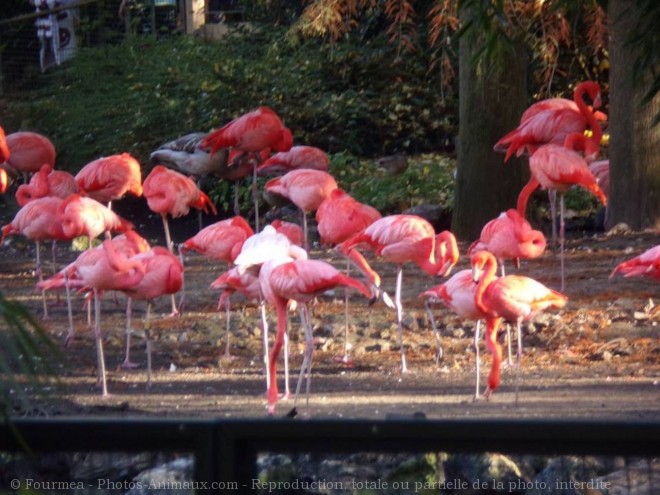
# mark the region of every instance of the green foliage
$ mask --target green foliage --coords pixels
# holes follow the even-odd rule
[[[19,404],[25,407],[29,406],[30,401],[23,387],[30,386],[35,387],[39,390],[44,390],[41,386],[48,377],[52,375],[51,359],[60,355],[59,351],[47,334],[26,309],[19,304],[8,300],[0,292],[0,417],[6,418],[11,415],[12,407]],[[25,379],[25,384],[20,381],[21,376]]]
[[[455,160],[439,154],[423,154],[408,158],[409,166],[401,175],[391,175],[378,168],[376,162],[372,160],[359,159],[349,153],[345,152],[332,155],[330,165],[330,171],[336,178],[340,186],[360,201],[376,208],[384,215],[397,213],[422,204],[438,204],[451,208],[453,204]]]
[[[117,45],[81,49],[71,63],[53,72],[48,84],[27,100],[15,99],[9,103],[13,121],[49,135],[59,151],[59,167],[75,171],[98,156],[128,151],[145,163],[150,152],[164,142],[189,132],[215,128],[260,105],[268,105],[277,111],[292,130],[297,143],[315,145],[331,153],[346,150],[361,156],[371,156],[399,151],[416,152],[433,150],[455,132],[454,110],[449,103],[440,101],[434,80],[425,73],[424,59],[411,57],[393,62],[394,53],[384,40],[372,40],[361,45],[347,44],[334,48],[307,41],[294,47],[285,41],[285,30],[271,26],[266,29],[253,26],[235,32],[221,42],[213,43],[187,36],[156,39],[149,36],[134,36]]]

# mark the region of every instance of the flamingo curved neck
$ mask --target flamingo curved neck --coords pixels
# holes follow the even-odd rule
[[[602,137],[602,130],[600,126],[593,110],[589,108],[584,99],[586,94],[588,94],[585,83],[581,83],[576,89],[574,95],[574,100],[581,114],[585,117],[590,128],[593,134],[589,139],[593,146],[599,147]]]
[[[475,304],[479,310],[486,314],[490,314],[491,312],[487,305],[483,302],[484,294],[487,288],[493,281],[496,277],[497,265],[495,258],[491,255],[487,255],[482,269],[482,273],[478,281],[477,288],[475,292]]]

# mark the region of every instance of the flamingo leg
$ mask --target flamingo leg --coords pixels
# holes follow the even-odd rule
[[[284,350],[284,354],[283,358],[284,362],[284,373],[285,377],[284,379],[285,389],[283,397],[286,398],[291,398],[290,381],[290,369],[289,365],[290,345],[290,341],[287,329],[283,336]]]
[[[36,261],[35,274],[39,283],[43,281],[43,273],[41,264],[40,249],[40,242],[35,240],[36,254]],[[43,318],[46,319],[49,317],[46,299],[45,290],[41,290],[43,309]]]
[[[347,289],[344,290],[345,308],[345,318],[344,341],[344,353],[343,357],[339,358],[340,362],[347,364],[352,363],[349,354],[350,345],[349,342],[349,294]],[[350,260],[347,260],[346,267],[346,275],[350,277],[350,269],[351,265]]]
[[[308,226],[307,215],[305,211],[301,210],[299,211],[301,211],[303,227],[304,239],[304,247],[307,252],[309,252],[308,230]]]
[[[268,341],[268,324],[267,319],[265,302],[262,299],[260,302],[260,307],[262,323],[262,332],[263,350],[264,354],[263,359],[265,368],[266,382],[267,388],[270,381],[270,369],[269,364]]]
[[[551,224],[552,242],[553,250],[556,250],[557,246],[557,227],[556,194],[556,190],[552,189],[548,189],[548,195],[550,206]]]
[[[564,291],[565,285],[564,255],[565,241],[565,215],[564,194],[560,192],[560,228],[559,237],[560,247],[561,287],[560,291]]]
[[[257,182],[257,167],[260,160],[256,160],[253,166],[253,172],[252,193],[252,197],[254,205],[255,217],[255,232],[259,232],[260,230],[259,202],[259,198]]]
[[[431,309],[430,303],[428,300],[424,303],[433,329],[436,342],[437,348],[435,359],[436,365],[438,365],[442,357],[443,353],[441,337],[440,331],[437,325]]]
[[[507,366],[511,367],[513,366],[512,349],[511,328],[510,324],[506,322],[506,333],[507,347],[508,355]]]
[[[95,320],[94,331],[96,343],[97,354],[98,378],[102,388],[102,395],[105,399],[108,395],[106,372],[102,336],[100,325],[100,319],[101,303],[100,296],[97,289],[93,289],[94,298]]]
[[[522,348],[522,339],[521,324],[522,320],[520,317],[517,321],[517,355],[516,364],[515,387],[515,404],[518,404],[519,393],[519,389],[521,376],[520,377],[521,370]]]
[[[240,182],[238,181],[234,181],[234,203],[233,208],[235,216],[240,216],[241,212],[240,207]]]
[[[475,384],[476,382],[474,400],[478,400],[480,397],[480,357],[479,342],[481,330],[481,320],[477,320],[475,331],[474,339],[475,357],[476,373],[476,377]]]
[[[125,343],[126,341],[125,359],[120,367],[130,369],[138,367],[138,364],[131,361],[130,359],[130,355],[132,332],[132,298],[128,297],[126,304],[126,336]]]
[[[402,266],[399,266],[397,270],[396,292],[395,297],[395,306],[397,314],[397,321],[399,337],[399,341],[401,352],[401,367],[402,373],[406,373],[408,370],[406,360],[405,350],[403,338],[403,308],[401,299],[402,283],[402,275],[403,273]]]
[[[313,338],[312,331],[307,304],[301,304],[301,320],[303,320],[303,326],[305,337],[305,350],[303,362],[300,371],[295,393],[292,411],[295,411],[303,378],[306,374],[306,411],[305,415],[309,417],[309,400],[311,384],[311,375],[313,348]]]
[[[68,273],[64,272],[64,279],[65,289],[67,301],[67,310],[68,320],[69,326],[67,334],[65,338],[64,347],[67,347],[74,337],[75,332],[73,322],[72,310],[71,295]]]
[[[163,223],[167,248],[174,253],[174,246],[172,241],[169,227],[169,223],[166,215],[161,215]],[[172,316],[179,315],[179,311],[177,308],[174,294],[171,295]]]
[[[231,298],[227,297],[225,302],[226,324],[226,341],[224,357],[228,359],[232,358],[230,351],[230,339],[231,335],[230,320],[230,299]]]
[[[147,301],[147,306],[144,325],[146,345],[147,363],[147,380],[146,387],[147,389],[151,388],[152,382],[152,342],[150,329],[150,325],[151,301]]]

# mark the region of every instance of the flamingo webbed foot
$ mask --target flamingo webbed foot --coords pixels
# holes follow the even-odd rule
[[[120,366],[123,369],[135,369],[141,366],[140,365],[140,364],[129,360],[127,357],[122,363]]]

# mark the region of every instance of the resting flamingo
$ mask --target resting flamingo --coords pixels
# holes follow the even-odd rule
[[[333,247],[345,241],[353,235],[363,230],[374,222],[382,217],[379,211],[371,206],[361,203],[355,199],[344,190],[337,188],[330,193],[329,197],[320,204],[316,212],[316,219],[321,245]],[[341,361],[345,363],[350,363],[348,334],[349,326],[349,306],[348,293],[345,291],[345,322],[344,351]],[[350,276],[350,260],[347,260],[346,274]]]
[[[117,250],[112,240],[105,240],[102,245],[85,251],[66,269],[64,277],[58,275],[50,279],[39,283],[38,287],[45,290],[61,286],[67,282],[71,287],[81,289],[91,289],[94,297],[95,318],[94,331],[96,344],[99,380],[102,390],[103,397],[108,397],[108,392],[101,326],[101,295],[104,290],[122,290],[135,285],[144,275],[144,265],[140,262],[121,255]]]
[[[6,142],[10,155],[6,160],[6,164],[9,168],[9,172],[15,175],[23,175],[26,183],[28,176],[36,172],[46,163],[53,167],[55,166],[56,154],[55,146],[49,138],[41,134],[30,131],[20,131],[6,135]]]
[[[332,175],[321,170],[307,169],[295,169],[282,176],[269,180],[263,188],[268,192],[278,194],[288,199],[300,209],[302,216],[305,242],[304,247],[309,251],[309,239],[307,217],[308,213],[316,211],[323,201],[328,198],[332,191],[338,188],[337,182]]]
[[[649,249],[637,256],[621,263],[616,266],[610,275],[610,279],[617,274],[621,274],[625,277],[646,277],[655,279],[660,281],[660,245]]]
[[[169,250],[160,246],[156,246],[144,252],[135,255],[128,260],[133,263],[138,261],[142,266],[143,276],[136,280],[134,284],[125,286],[122,290],[130,300],[147,300],[147,306],[144,324],[147,352],[147,387],[151,387],[152,368],[151,349],[152,343],[150,333],[149,322],[153,300],[164,295],[173,295],[183,287],[183,266],[178,257]]]
[[[209,175],[220,175],[227,169],[228,149],[221,149],[212,155],[210,150],[201,144],[209,134],[204,132],[194,132],[165,143],[150,154],[150,162],[154,165],[161,164],[198,180]]]
[[[80,189],[88,196],[110,207],[112,201],[122,198],[125,194],[129,193],[138,197],[142,196],[142,180],[140,164],[134,157],[127,153],[123,153],[96,159],[86,165],[76,174],[75,178]]]
[[[226,263],[230,266],[240,253],[245,240],[254,234],[253,230],[243,217],[235,216],[235,217],[217,222],[201,230],[194,236],[186,240],[180,245],[179,250],[183,254],[191,250],[198,252],[208,258],[214,260]],[[229,298],[226,298],[226,318],[227,322],[226,335],[225,357],[230,358],[230,305]]]
[[[564,307],[568,301],[568,297],[561,293],[550,289],[530,277],[512,275],[496,278],[497,262],[493,254],[486,251],[479,251],[472,256],[471,262],[474,281],[478,283],[475,295],[475,304],[480,311],[487,315],[486,322],[486,344],[492,356],[492,364],[484,397],[489,398],[490,394],[498,387],[499,383],[500,364],[502,359],[502,352],[501,347],[497,341],[497,332],[502,320],[517,324],[517,372],[519,373],[522,354],[522,343],[521,322],[530,320],[539,312],[549,309],[558,309]],[[516,380],[516,402],[518,394],[518,380]]]
[[[22,184],[17,188],[15,197],[19,206],[23,206],[31,200],[46,196],[55,196],[65,200],[69,195],[80,193],[79,188],[74,177],[68,172],[60,170],[54,170],[52,166],[46,163],[41,167],[39,171],[32,175],[28,184]]]
[[[43,272],[41,262],[40,250],[41,242],[46,241],[61,241],[70,240],[77,236],[64,230],[58,212],[63,202],[61,198],[50,196],[35,199],[24,206],[18,211],[11,222],[2,228],[2,237],[0,243],[4,243],[5,238],[10,235],[19,234],[35,242],[36,258],[35,274],[38,282],[43,280]],[[48,310],[44,293],[42,291],[43,313],[44,318],[48,318]]]
[[[520,215],[525,216],[528,201],[531,194],[540,186],[549,190],[557,190],[560,194],[560,221],[559,232],[561,275],[561,290],[564,290],[565,283],[564,266],[565,225],[564,218],[564,195],[567,190],[576,185],[583,187],[596,196],[605,207],[607,203],[607,198],[599,186],[585,159],[577,151],[584,150],[587,143],[592,141],[581,134],[572,134],[566,138],[564,145],[548,144],[540,147],[530,158],[529,162],[531,177],[529,181],[520,192],[517,203],[517,209]]]
[[[229,148],[238,154],[234,157],[230,157],[229,162],[230,166],[235,163],[241,162],[245,155],[251,155],[253,159],[253,198],[255,210],[255,230],[260,231],[258,195],[256,189],[257,167],[264,157],[260,153],[264,153],[288,151],[293,146],[293,137],[291,132],[283,123],[280,117],[270,107],[262,106],[231,121],[221,128],[210,133],[202,142],[203,146],[211,149],[212,155],[222,148]]]
[[[426,298],[426,307],[432,323],[440,352],[436,355],[438,359],[442,356],[441,349],[440,335],[428,303],[440,302],[452,310],[461,318],[476,321],[476,326],[474,332],[474,342],[476,369],[475,391],[474,400],[478,399],[480,395],[480,353],[478,344],[480,335],[481,320],[485,320],[489,316],[476,306],[475,298],[477,286],[474,282],[472,270],[466,269],[458,272],[443,284],[437,285],[425,291],[420,295]]]
[[[301,145],[291,147],[288,151],[281,151],[269,157],[257,167],[257,172],[259,176],[276,175],[282,175],[292,170],[299,169],[313,169],[317,170],[328,171],[329,161],[327,154],[319,148],[311,146]]]
[[[396,309],[400,348],[401,348],[401,372],[407,372],[407,368],[403,336],[403,306],[401,301],[403,265],[408,262],[414,263],[430,276],[446,276],[457,262],[459,255],[456,239],[451,232],[445,231],[436,235],[433,226],[423,218],[413,215],[400,214],[387,216],[375,221],[362,231],[349,238],[338,246],[339,251],[354,263],[371,283],[377,293],[380,291],[381,280],[379,274],[373,270],[359,250],[366,249],[374,251],[376,256],[397,264],[397,276],[395,300],[393,305]],[[386,304],[391,305],[391,299],[383,292],[383,297]]]

